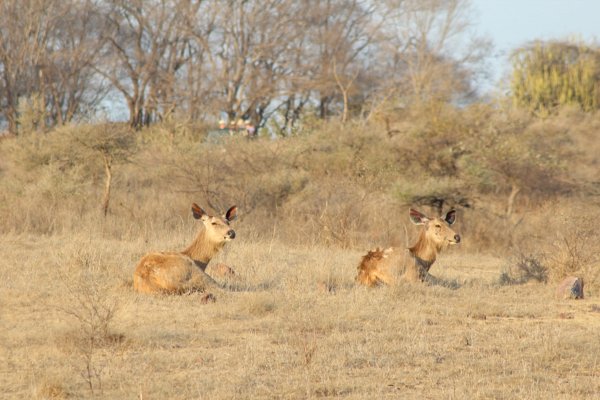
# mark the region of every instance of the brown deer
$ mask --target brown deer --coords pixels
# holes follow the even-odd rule
[[[205,271],[209,262],[223,247],[225,243],[235,238],[235,231],[230,228],[230,221],[234,220],[237,214],[237,206],[232,206],[222,218],[208,215],[201,207],[194,203],[192,207],[193,218],[202,221],[202,227],[193,242],[184,250],[180,252],[162,252],[150,253],[143,256],[135,268],[133,288],[140,293],[169,293],[178,294],[195,291],[203,291],[214,288],[220,288],[219,284],[212,279]]]
[[[460,243],[460,236],[453,231],[450,226],[455,222],[456,215],[455,210],[448,211],[443,218],[430,218],[411,208],[409,214],[410,219],[414,224],[423,226],[416,243],[408,249],[408,253],[393,248],[383,249],[377,248],[368,252],[362,259],[358,269],[357,282],[364,285],[371,287],[383,284],[391,285],[397,282],[398,277],[411,282],[424,281],[431,278],[429,271],[436,259],[437,254],[449,245]]]

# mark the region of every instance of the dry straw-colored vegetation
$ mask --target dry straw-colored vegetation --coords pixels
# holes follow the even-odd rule
[[[458,110],[442,107],[433,119],[415,109],[380,124],[376,118],[369,124],[318,124],[286,139],[231,140],[216,144],[203,142],[205,131],[164,125],[130,134],[131,143],[108,133],[124,132],[120,126],[73,126],[43,134],[24,135],[0,141],[0,385],[4,398],[395,398],[533,398],[592,399],[600,392],[600,286],[597,225],[600,214],[596,133],[600,124],[598,116],[567,110],[545,120],[493,107],[477,106]],[[237,272],[227,280],[215,303],[202,304],[202,294],[176,296],[136,294],[132,287],[133,268],[142,255],[153,250],[183,250],[198,229],[189,211],[193,201],[221,214],[231,203],[239,206],[236,237],[211,263],[225,263]],[[409,205],[432,214],[455,207],[461,243],[440,256],[430,271],[442,284],[403,284],[371,290],[355,285],[356,266],[367,249],[385,245],[404,246],[414,240],[417,231],[406,218]],[[567,274],[578,274],[586,280],[586,300],[570,301],[553,298],[555,283]],[[110,202],[105,202],[106,173],[103,155],[119,150],[112,160]],[[97,145],[106,140],[114,147]]]

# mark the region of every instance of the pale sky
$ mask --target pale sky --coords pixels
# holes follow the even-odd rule
[[[494,75],[493,79],[497,81],[510,71],[508,57],[511,50],[535,39],[557,39],[574,38],[581,39],[587,42],[600,42],[600,0],[471,0],[476,15],[478,31],[492,40],[494,44],[494,55],[490,64],[493,68]]]

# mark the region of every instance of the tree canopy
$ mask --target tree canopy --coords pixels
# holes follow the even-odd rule
[[[35,115],[35,130],[44,130],[76,120],[86,120],[110,106],[103,114],[113,114],[116,104],[126,107],[129,125],[138,128],[171,118],[187,121],[206,121],[250,119],[258,127],[274,119],[281,134],[289,134],[303,114],[310,111],[317,118],[339,117],[344,121],[352,116],[369,114],[383,103],[404,104],[412,102],[449,101],[472,94],[471,82],[486,48],[472,30],[469,0],[389,0],[378,2],[359,0],[66,0],[3,0],[0,5],[0,120],[14,135],[19,133],[22,108]]]
[[[536,113],[546,114],[560,106],[569,105],[575,105],[586,111],[598,110],[600,103],[600,48],[593,46],[562,41],[554,41],[544,42],[538,41],[526,46],[515,50],[512,56],[513,70],[511,85],[513,101],[515,105],[528,109]]]

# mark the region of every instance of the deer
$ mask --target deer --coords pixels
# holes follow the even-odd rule
[[[404,252],[392,247],[384,249],[378,247],[369,251],[363,256],[357,269],[358,273],[356,277],[357,283],[370,287],[382,285],[395,285],[399,279],[411,282],[417,282],[432,281],[433,277],[429,274],[429,270],[436,260],[437,255],[449,246],[460,243],[461,238],[450,226],[454,224],[456,217],[456,210],[450,210],[442,217],[431,218],[412,208],[409,211],[409,219],[416,225],[422,226],[416,243]]]
[[[155,293],[178,294],[193,292],[204,292],[209,289],[221,289],[220,285],[205,272],[210,261],[224,246],[228,242],[236,237],[235,231],[230,228],[230,222],[237,217],[237,206],[233,206],[221,217],[210,215],[194,202],[191,208],[193,217],[201,222],[201,226],[196,237],[188,247],[180,252],[151,252],[142,257],[135,268],[133,283],[134,290],[140,293]]]

